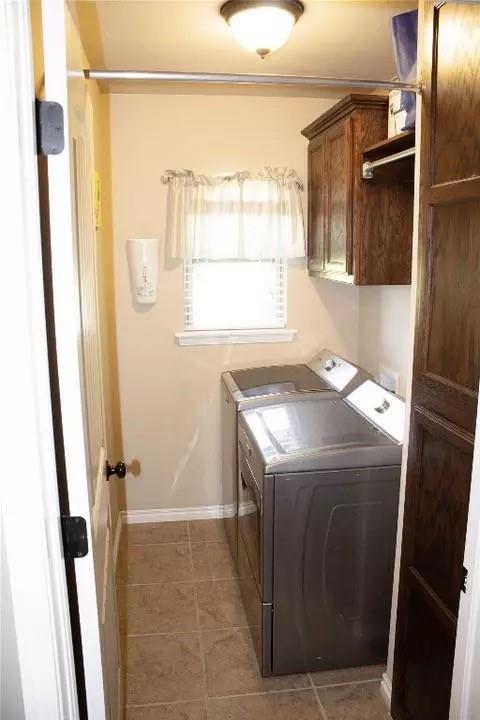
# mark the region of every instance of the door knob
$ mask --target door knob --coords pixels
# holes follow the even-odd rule
[[[106,467],[106,472],[107,480],[109,480],[111,475],[117,475],[118,478],[124,478],[126,475],[126,466],[124,462],[120,461],[114,466],[110,465],[107,460]]]

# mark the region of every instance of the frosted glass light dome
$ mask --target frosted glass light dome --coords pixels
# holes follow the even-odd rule
[[[245,49],[258,53],[262,58],[270,52],[283,46],[288,39],[294,25],[303,12],[303,5],[297,0],[258,1],[254,0],[230,0],[221,7],[221,14],[229,25],[235,38]]]

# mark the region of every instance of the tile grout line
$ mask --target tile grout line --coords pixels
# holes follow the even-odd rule
[[[125,540],[120,543],[122,550],[126,544],[126,546],[131,548],[153,546],[162,546],[166,545],[170,546],[175,545],[188,545],[190,541],[188,538],[183,540],[171,540],[155,542],[136,542]],[[228,545],[228,541],[216,539],[211,540],[201,539],[194,539],[190,542],[195,545],[200,544],[210,545],[212,544],[223,545]]]
[[[195,582],[192,580],[175,580],[173,581],[166,581],[139,583],[117,583],[117,587],[135,587],[158,586],[163,587],[163,586],[186,585],[191,585]]]
[[[326,712],[319,695],[318,690],[314,683],[310,672],[308,672],[307,675],[312,689],[316,698],[322,720],[328,720]]]
[[[128,637],[150,637],[176,635],[189,635],[210,632],[220,632],[232,630],[250,630],[252,626],[244,625],[228,625],[230,626],[216,627],[206,627],[187,630],[174,630],[158,632],[134,633],[121,633]],[[195,597],[194,602],[195,604]]]
[[[162,701],[154,703],[138,704],[129,704],[125,705],[125,709],[151,708],[176,706],[189,704],[192,703],[204,703],[204,697],[200,697],[198,698],[191,698],[184,700]]]
[[[232,577],[233,576],[228,577],[199,578],[194,580],[175,580],[141,583],[116,583],[117,587],[139,587],[153,585],[158,586],[190,584],[196,583],[201,584],[201,583],[228,582],[234,582],[239,580],[240,578],[236,576]]]
[[[294,693],[308,693],[311,688],[309,687],[304,687],[300,688],[286,688],[246,693],[239,693],[228,695],[213,695],[208,697],[207,700],[227,700],[233,698],[253,697],[271,695]],[[171,705],[176,705],[189,702],[201,702],[203,698],[194,698],[192,699],[175,701],[159,702],[158,703],[129,705],[127,707],[131,708],[152,707]]]
[[[159,637],[176,635],[196,635],[200,633],[200,629],[194,629],[190,630],[182,631],[178,630],[174,630],[163,632],[132,633],[123,633],[126,637],[135,638]]]
[[[204,702],[205,714],[208,715],[208,690],[207,681],[206,660],[200,624],[200,612],[198,596],[198,591],[196,581],[196,576],[194,563],[193,559],[192,542],[191,536],[190,521],[187,521],[187,532],[189,544],[189,551],[192,571],[194,594],[194,600],[196,615],[196,619],[198,631],[199,645],[203,674],[205,693]]]
[[[335,687],[343,687],[347,686],[368,684],[377,683],[382,679],[376,678],[369,678],[371,679],[354,680],[347,682],[328,683],[324,685],[314,686],[318,689],[330,688]]]
[[[307,693],[311,690],[307,685],[306,687],[288,688],[281,688],[269,690],[246,693],[238,693],[230,695],[219,695],[211,696],[211,699],[219,700],[224,699],[250,697],[294,693]]]

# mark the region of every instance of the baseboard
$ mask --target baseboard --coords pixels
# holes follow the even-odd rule
[[[230,505],[222,505],[204,506],[181,508],[173,508],[142,510],[120,511],[121,519],[122,523],[132,524],[139,523],[152,523],[178,521],[210,519],[234,517],[236,505],[232,504]]]
[[[122,512],[119,512],[117,516],[117,520],[115,528],[114,542],[113,547],[113,557],[114,573],[116,570],[121,536],[123,521]]]
[[[389,712],[391,707],[392,684],[391,680],[387,674],[388,673],[383,673],[382,680],[380,686],[380,693],[386,705]]]

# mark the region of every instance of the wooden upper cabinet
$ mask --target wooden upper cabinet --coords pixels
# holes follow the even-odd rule
[[[308,267],[311,274],[340,281],[363,285],[406,284],[411,283],[411,255],[413,216],[413,171],[410,178],[403,175],[396,179],[394,174],[374,180],[362,180],[363,150],[387,138],[388,99],[380,96],[354,94],[346,97],[301,132],[309,139],[308,226]]]

